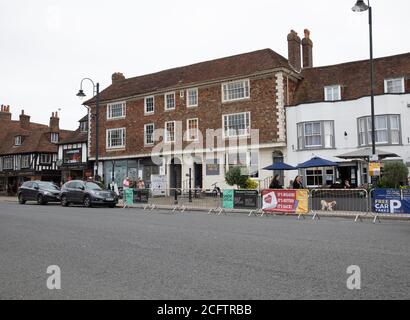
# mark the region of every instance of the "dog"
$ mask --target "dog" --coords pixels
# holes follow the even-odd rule
[[[333,211],[333,210],[337,203],[335,202],[337,201],[326,202],[328,201],[322,200],[321,201],[321,210],[324,211]]]

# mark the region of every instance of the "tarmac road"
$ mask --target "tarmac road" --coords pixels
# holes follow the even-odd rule
[[[369,222],[355,223],[351,219],[323,218],[319,221],[298,220],[294,217],[250,217],[238,214],[220,216],[189,212],[174,214],[164,211],[147,213],[140,209],[118,209],[47,206],[0,203],[0,299],[410,299],[410,221],[383,221],[380,225]],[[61,270],[61,290],[49,290],[46,285],[47,277],[46,269],[50,265],[58,265]],[[349,276],[346,270],[352,264],[361,268],[361,290],[347,290],[346,281]]]

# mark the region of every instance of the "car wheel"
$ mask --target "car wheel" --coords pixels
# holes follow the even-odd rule
[[[61,204],[62,206],[67,207],[69,204],[67,200],[67,198],[64,194],[61,198]]]
[[[83,202],[84,207],[89,208],[91,207],[91,200],[89,196],[85,196]]]
[[[44,205],[45,203],[45,202],[44,198],[42,194],[38,194],[37,199],[37,203],[40,205]]]
[[[19,204],[24,204],[26,203],[26,199],[25,201],[23,194],[21,192],[18,196],[18,200]]]

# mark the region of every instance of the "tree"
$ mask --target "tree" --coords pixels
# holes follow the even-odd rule
[[[235,185],[242,189],[245,189],[247,185],[247,176],[242,175],[240,167],[232,167],[225,175],[225,180],[227,184],[231,186],[235,186]]]
[[[408,168],[406,166],[403,162],[392,162],[384,164],[383,172],[382,176],[380,180],[379,185],[386,188],[398,188],[401,186],[406,185],[409,172]]]

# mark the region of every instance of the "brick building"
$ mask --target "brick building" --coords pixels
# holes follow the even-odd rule
[[[369,144],[367,120],[370,112],[369,91],[369,61],[359,61],[323,67],[313,67],[313,43],[307,29],[302,40],[293,29],[288,35],[288,59],[284,58],[270,49],[266,49],[163,71],[152,74],[126,79],[122,73],[113,73],[111,85],[100,93],[99,171],[107,185],[113,178],[120,184],[124,177],[142,177],[148,186],[153,173],[165,175],[168,187],[187,187],[186,175],[191,168],[193,176],[192,186],[209,189],[215,181],[224,189],[224,175],[231,165],[240,165],[246,173],[259,181],[262,187],[266,187],[271,173],[260,169],[276,161],[285,161],[294,165],[309,159],[314,153],[343,163],[336,155],[364,149]],[[381,126],[379,135],[387,134],[389,141],[379,140],[378,146],[383,146],[410,164],[408,126],[409,100],[410,54],[375,59],[377,95],[376,110],[380,124],[389,123],[385,131]],[[321,176],[322,182],[338,178],[340,174],[355,180],[356,184],[367,179],[365,165],[351,158],[342,165],[346,168],[331,174],[323,169],[314,173]],[[95,119],[91,116],[89,136],[89,159],[95,159]],[[220,143],[209,144],[207,129],[219,130],[213,140]],[[95,114],[95,97],[85,103],[91,114]],[[254,140],[253,129],[258,129],[258,139]],[[311,172],[303,172],[305,179],[310,179]],[[310,140],[320,142],[309,146]],[[400,128],[397,141],[396,126]]]
[[[64,139],[72,131],[62,130],[59,127],[59,118],[57,112],[53,112],[48,126],[36,123],[30,122],[30,116],[25,114],[23,109],[18,120],[12,120],[12,116],[9,106],[1,105],[0,116],[0,139],[1,143],[0,148],[0,193],[5,194],[15,194],[19,185],[23,182],[29,180],[41,180],[59,182],[61,178],[61,173],[56,163],[58,149],[57,144],[60,139]]]
[[[239,165],[254,178],[261,180],[270,176],[271,172],[264,172],[261,168],[282,159],[286,149],[285,105],[289,103],[290,96],[300,79],[300,65],[292,62],[269,49],[257,51],[172,69],[156,73],[127,79],[120,73],[112,74],[112,84],[100,93],[99,173],[107,185],[113,178],[120,184],[125,176],[135,179],[141,176],[149,186],[152,173],[166,175],[168,187],[187,187],[187,173],[192,170],[192,186],[209,189],[213,183],[218,182],[220,187],[225,187],[224,176],[230,166]],[[95,119],[91,116],[90,127],[90,142],[89,154],[90,160],[95,160]],[[294,52],[298,42],[296,33],[292,32],[288,38],[290,55]],[[95,98],[84,103],[90,110],[90,115],[95,113]],[[206,133],[207,129],[218,130],[213,139],[209,139]],[[259,130],[259,138],[251,142],[254,128]],[[160,132],[159,143],[163,142],[163,149],[158,148],[158,142],[154,137]],[[209,146],[209,140],[216,141]],[[152,156],[159,157],[154,162]],[[312,54],[308,50],[304,54]]]

